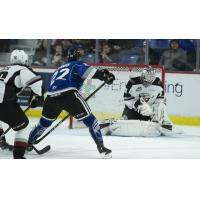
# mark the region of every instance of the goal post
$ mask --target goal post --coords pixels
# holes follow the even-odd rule
[[[98,120],[111,119],[111,118],[116,119],[120,119],[122,113],[124,108],[123,96],[126,84],[130,78],[130,76],[133,77],[140,76],[143,69],[150,65],[140,64],[95,64],[91,65],[97,69],[106,69],[115,75],[116,80],[114,81],[112,85],[106,85],[88,101],[88,103],[92,111]],[[84,98],[85,98],[97,88],[102,82],[96,79],[91,79],[89,80],[85,80],[84,84],[80,92]],[[160,78],[164,85],[165,79],[165,70],[164,66],[158,65],[152,65],[150,66],[156,70],[156,76]],[[72,128],[76,127],[76,121],[71,116],[69,127]]]

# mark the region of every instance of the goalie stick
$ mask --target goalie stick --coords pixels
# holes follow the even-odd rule
[[[39,75],[35,77],[26,83],[26,87],[25,85],[17,94],[17,98],[26,88],[31,87],[29,86],[35,83],[40,80],[41,80],[41,76]],[[50,150],[51,147],[48,145],[42,149],[40,150],[39,150],[34,146],[31,144],[31,146],[35,151],[36,153],[40,155],[45,153]],[[1,136],[2,137],[4,137],[11,129],[11,127],[8,127]],[[31,107],[30,104],[24,111],[25,114]]]
[[[70,114],[67,115],[59,122],[53,127],[43,136],[34,142],[34,144],[38,144],[39,143],[53,131],[63,122],[70,117]],[[94,91],[84,100],[87,101],[95,94],[107,83],[105,82],[103,83]]]

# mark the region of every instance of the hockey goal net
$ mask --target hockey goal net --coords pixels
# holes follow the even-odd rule
[[[130,77],[140,76],[143,69],[150,65],[140,64],[95,64],[91,66],[97,69],[107,69],[115,75],[116,79],[112,85],[106,85],[92,97],[87,101],[92,111],[98,120],[111,119],[120,119],[124,108],[123,94],[125,89],[125,86],[128,81]],[[91,80],[86,80],[82,88],[81,93],[84,98],[85,98],[97,88],[102,82],[96,79],[89,79]],[[158,76],[164,84],[165,81],[165,73],[164,66],[156,65],[151,65],[151,67],[155,69],[157,78]],[[74,128],[78,127],[79,128],[83,126],[81,123],[76,122],[76,120],[71,117],[69,127]]]

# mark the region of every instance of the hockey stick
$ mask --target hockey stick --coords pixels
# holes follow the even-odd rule
[[[17,93],[17,97],[19,97],[19,96],[26,88],[31,87],[29,86],[37,82],[38,81],[42,80],[40,75],[37,76],[28,81],[24,87]]]
[[[48,145],[42,149],[40,150],[39,150],[32,144],[30,144],[30,148],[31,146],[35,152],[40,155],[41,155],[47,152],[52,148],[50,147],[52,146]]]
[[[63,122],[70,117],[70,114],[67,115],[59,122],[51,129],[43,136],[34,142],[34,144],[38,144],[39,143],[53,131]],[[106,84],[105,82],[103,83],[93,92],[84,100],[87,101],[96,93]]]

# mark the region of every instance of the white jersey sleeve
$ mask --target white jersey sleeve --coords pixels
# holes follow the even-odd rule
[[[20,92],[22,88],[26,87],[28,82],[30,84],[29,86],[34,93],[40,96],[42,95],[42,81],[40,76],[39,76],[31,69],[25,66],[15,65],[11,66],[7,66],[0,70],[0,103],[4,102],[5,101],[17,100],[17,96],[18,92]],[[31,80],[34,80],[31,86]]]
[[[30,70],[28,69],[24,69],[20,71],[20,80],[18,80],[17,76],[15,82],[16,86],[18,85],[16,84],[21,84],[22,89],[24,86],[25,88],[28,83],[29,82],[37,76]],[[34,93],[40,96],[42,95],[42,80],[38,80],[38,81],[34,83],[29,86]]]

